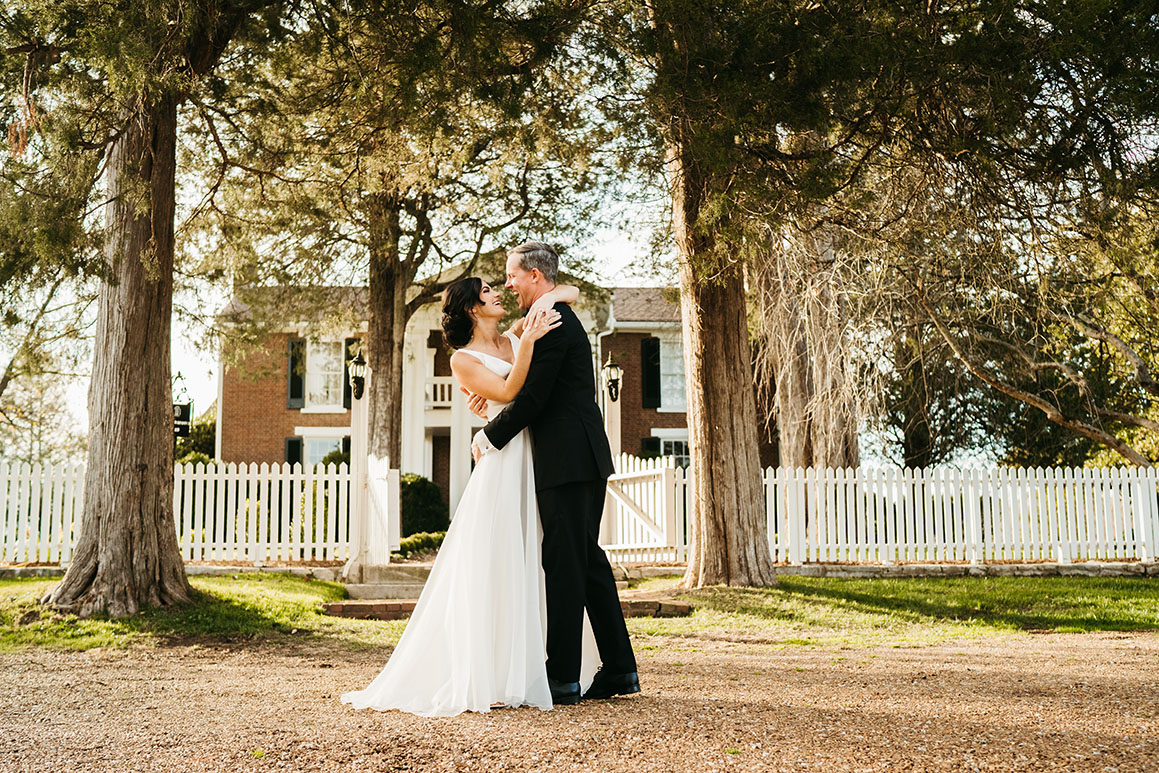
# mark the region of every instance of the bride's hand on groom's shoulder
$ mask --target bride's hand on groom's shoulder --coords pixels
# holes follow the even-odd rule
[[[558,327],[561,323],[561,316],[559,312],[551,308],[544,310],[536,310],[533,306],[524,320],[524,328],[521,336],[522,340],[536,341],[548,332]]]
[[[541,313],[553,308],[554,302],[551,298],[550,294],[546,294],[534,302],[529,308],[527,313],[524,317],[524,320],[528,320],[538,313]]]

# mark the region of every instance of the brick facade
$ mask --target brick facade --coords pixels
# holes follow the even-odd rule
[[[305,426],[336,427],[343,430],[335,434],[349,434],[350,411],[338,413],[306,413],[301,410],[287,408],[288,356],[289,334],[275,334],[270,336],[264,350],[254,353],[241,365],[224,369],[219,410],[219,425],[221,433],[221,460],[227,462],[281,463],[285,461],[285,438],[295,436],[295,427]]]
[[[603,365],[611,354],[622,369],[622,381],[620,389],[621,451],[638,456],[641,452],[644,438],[652,437],[652,429],[672,429],[685,428],[687,424],[686,413],[664,411],[643,407],[642,381],[641,340],[652,336],[648,333],[616,333],[602,338],[599,362]]]

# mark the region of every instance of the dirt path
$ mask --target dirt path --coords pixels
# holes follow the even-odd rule
[[[1028,770],[1159,771],[1159,634],[1025,635],[917,649],[775,650],[756,644],[669,639],[637,642],[644,693],[636,697],[541,712],[527,708],[438,720],[352,710],[338,703],[339,692],[364,686],[380,667],[386,653],[217,649],[181,647],[81,653],[26,652],[0,655],[0,771],[253,770],[630,770],[683,771],[728,770]]]

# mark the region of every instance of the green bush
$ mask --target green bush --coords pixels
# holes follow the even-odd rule
[[[420,475],[407,473],[401,476],[400,485],[401,536],[406,537],[422,532],[444,532],[449,525],[449,512],[439,487],[433,482]]]
[[[347,465],[348,469],[350,464],[350,453],[337,449],[330,452],[321,459],[320,464],[325,465],[334,464],[336,467],[343,463]]]
[[[176,460],[177,463],[184,464],[193,464],[202,463],[208,466],[214,464],[213,458],[209,455],[201,451],[194,450],[186,453]]]
[[[434,533],[420,532],[401,539],[399,550],[391,555],[397,558],[406,558],[416,554],[428,553],[437,551],[443,542],[446,532],[440,531]]]
[[[193,453],[200,453],[210,460],[215,450],[216,418],[216,408],[212,407],[201,416],[195,418],[191,424],[189,437],[177,438],[175,446],[175,457],[181,460]],[[197,457],[194,462],[203,460]]]

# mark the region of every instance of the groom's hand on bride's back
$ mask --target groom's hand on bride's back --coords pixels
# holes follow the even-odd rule
[[[487,400],[479,395],[473,393],[461,386],[459,388],[467,397],[469,410],[480,417],[486,419],[487,417]]]

